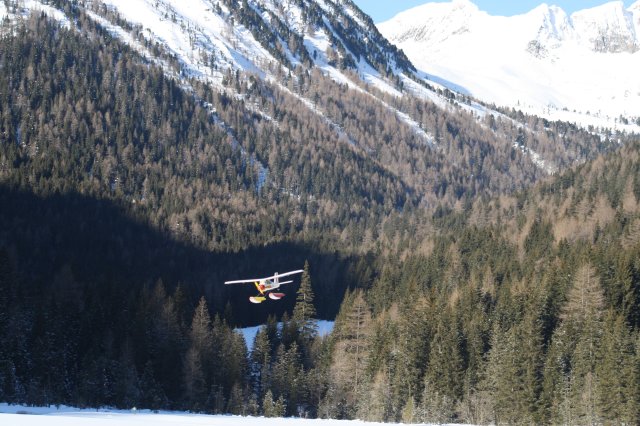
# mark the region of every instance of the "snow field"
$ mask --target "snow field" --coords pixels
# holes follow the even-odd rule
[[[224,415],[206,415],[183,412],[152,412],[148,410],[112,410],[78,409],[70,407],[29,407],[0,404],[0,424],[4,426],[142,426],[150,425],[167,426],[197,426],[204,425],[227,426],[365,426],[383,425],[379,423],[370,423],[357,420],[348,421],[344,420],[316,419],[247,417]]]

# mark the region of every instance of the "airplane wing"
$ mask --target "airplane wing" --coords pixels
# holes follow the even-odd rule
[[[278,278],[279,278],[295,274],[301,273],[304,271],[302,270],[296,270],[294,271],[287,272],[285,273],[281,273],[277,274]],[[270,277],[271,278],[275,278],[275,274],[274,276]]]
[[[225,284],[231,284],[250,283],[259,282],[264,279],[247,279],[230,281],[226,281]]]
[[[294,270],[296,271],[292,271],[275,275],[268,277],[264,278],[248,279],[230,281],[226,281],[225,284],[230,284],[251,283],[265,281],[275,279],[277,275],[278,278],[287,276],[295,274],[301,273],[304,271],[302,270]]]

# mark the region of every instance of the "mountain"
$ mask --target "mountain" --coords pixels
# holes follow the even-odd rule
[[[393,85],[385,82],[383,76],[389,74],[411,73],[413,67],[404,54],[382,37],[369,17],[363,13],[349,0],[337,2],[329,0],[289,0],[283,1],[265,0],[227,0],[207,1],[203,0],[173,1],[138,0],[134,1],[107,0],[94,7],[91,16],[110,28],[118,36],[122,36],[125,29],[119,24],[125,21],[138,27],[139,37],[146,38],[160,44],[181,61],[182,72],[220,84],[225,70],[256,72],[263,77],[273,77],[273,65],[278,64],[292,70],[297,66],[321,68],[342,83],[348,84],[349,78],[343,73],[347,69],[351,69],[361,74],[363,80],[375,84],[388,91],[394,91]],[[133,45],[152,57],[154,52],[145,52],[135,38],[122,37],[124,41]],[[104,21],[110,14],[117,14],[121,20]]]
[[[42,406],[58,404],[86,407],[169,409],[241,415],[317,417],[415,423],[639,424],[640,339],[639,150],[636,136],[606,128],[589,128],[529,115],[515,108],[494,108],[424,77],[349,1],[111,1],[107,2],[4,0],[0,6],[0,401]],[[254,288],[225,286],[225,279],[265,275],[304,264],[305,271],[280,300],[251,305]],[[336,322],[330,336],[318,337],[311,311]],[[263,324],[250,350],[234,326]]]
[[[3,67],[3,147],[3,182],[33,191],[72,190],[98,197],[108,197],[149,218],[154,226],[209,249],[237,250],[247,245],[317,235],[359,247],[365,233],[368,248],[388,216],[419,206],[433,212],[439,205],[458,206],[476,196],[505,193],[524,187],[549,174],[613,148],[623,136],[606,130],[589,132],[565,123],[545,121],[513,111],[495,111],[431,81],[423,80],[405,55],[381,36],[369,18],[349,1],[191,1],[110,0],[90,3],[32,0],[0,3],[5,28],[23,27],[22,40],[40,40],[34,47],[8,36]],[[47,16],[62,27],[64,38],[37,24]],[[59,158],[73,158],[61,168],[50,169]],[[22,60],[16,61],[11,49],[19,49]],[[43,91],[31,90],[34,79]],[[64,50],[66,61],[56,60]]]
[[[405,11],[378,26],[382,34],[404,51],[418,69],[427,73],[435,80],[454,83],[454,87],[486,102],[512,107],[550,119],[562,119],[584,124],[614,126],[637,131],[638,127],[625,125],[638,120],[640,115],[640,84],[635,75],[640,66],[640,1],[625,9],[623,2],[617,1],[568,15],[559,7],[542,4],[528,13],[511,17],[492,16],[481,10],[469,0],[454,0],[448,3],[430,3]]]

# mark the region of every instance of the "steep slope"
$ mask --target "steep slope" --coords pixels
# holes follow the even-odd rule
[[[45,195],[59,191],[73,191],[122,204],[132,214],[176,238],[210,250],[233,250],[280,241],[312,241],[362,253],[379,246],[404,245],[401,228],[386,226],[391,216],[412,224],[415,208],[432,212],[440,206],[460,208],[476,197],[505,194],[528,186],[544,176],[618,146],[627,137],[608,132],[587,132],[574,126],[530,117],[511,110],[508,115],[491,111],[457,94],[419,83],[401,54],[386,46],[371,22],[350,3],[287,3],[286,11],[274,3],[237,3],[232,9],[220,1],[208,9],[187,8],[181,3],[151,3],[141,0],[117,3],[120,10],[103,3],[78,4],[61,1],[44,4],[32,0],[10,4],[4,32],[42,41],[29,46],[7,36],[2,65],[2,135],[0,176],[4,185]],[[347,46],[330,40],[341,22],[359,36]],[[67,38],[60,38],[42,23],[41,10],[61,23]],[[388,79],[373,68],[391,69]],[[145,19],[147,27],[122,18]],[[325,53],[312,48],[324,39]],[[76,56],[73,51],[100,52]],[[376,85],[366,84],[369,78],[378,78]],[[78,38],[95,44],[89,48]]]
[[[525,14],[511,17],[490,16],[468,0],[457,0],[450,3],[426,4],[402,13],[379,26],[381,32],[404,51],[418,68],[433,76],[455,84],[455,87],[485,101],[516,108],[551,119],[563,119],[589,125],[611,127],[638,131],[640,124],[626,126],[640,117],[640,84],[635,75],[640,66],[640,27],[638,19],[639,2],[625,10],[623,2],[612,2],[596,8],[580,11],[569,16],[560,8],[544,4]]]
[[[371,390],[368,401],[391,400],[394,407],[415,407],[419,421],[427,423],[504,424],[530,423],[543,424],[589,423],[637,423],[640,383],[636,374],[640,351],[637,345],[640,328],[640,146],[636,143],[548,180],[513,197],[502,197],[488,202],[480,200],[465,212],[437,218],[426,250],[403,261],[390,260],[367,293],[346,299],[336,320],[334,360],[342,360],[350,354],[344,346],[355,343],[348,337],[358,312],[364,310],[362,335],[369,337],[361,347],[366,350],[375,372],[362,379],[361,387]],[[365,412],[377,420],[396,421],[398,410]],[[384,393],[375,389],[383,382]],[[592,402],[585,404],[587,394]]]
[[[469,218],[470,224],[496,226],[503,227],[506,235],[510,235],[514,244],[525,250],[526,241],[542,222],[548,227],[548,235],[555,244],[588,242],[602,238],[603,229],[607,229],[617,242],[627,248],[637,245],[640,234],[640,146],[635,143],[623,148],[620,152],[600,157],[595,160],[568,171],[558,178],[543,183],[531,190],[512,197],[503,197],[490,203],[478,202]]]
[[[46,4],[32,0],[2,4],[5,34],[39,35],[48,45],[28,47],[8,35],[3,66],[3,157],[2,182],[36,192],[62,189],[107,197],[129,204],[129,209],[142,209],[156,227],[209,249],[236,250],[248,245],[293,238],[337,240],[351,248],[366,250],[374,245],[387,216],[417,207],[432,211],[440,206],[459,207],[477,196],[507,193],[527,186],[546,175],[585,160],[626,140],[624,134],[588,132],[564,123],[551,122],[512,111],[498,113],[450,91],[421,81],[404,55],[382,38],[370,20],[350,2],[334,3],[329,1],[243,2],[228,0],[211,3],[136,0],[81,3],[59,1]],[[65,40],[47,33],[40,11],[55,18],[69,34],[107,46],[99,58],[73,56]],[[64,158],[75,159],[51,171]],[[46,91],[31,90],[35,81]],[[64,51],[65,62],[54,61]],[[82,92],[95,94],[87,100]]]

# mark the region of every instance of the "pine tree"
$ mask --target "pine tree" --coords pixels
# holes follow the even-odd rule
[[[317,324],[315,320],[316,314],[314,303],[314,293],[311,284],[311,278],[309,272],[309,264],[305,261],[300,287],[297,292],[296,302],[292,316],[291,325],[297,328],[297,342],[303,358],[303,364],[307,370],[311,365],[311,353],[310,355],[311,346],[318,333]]]
[[[140,403],[142,407],[155,410],[166,407],[168,401],[160,385],[154,377],[153,368],[151,361],[149,361],[144,368],[140,382],[140,386],[141,398]]]
[[[135,367],[131,343],[127,340],[125,342],[119,362],[119,367],[116,372],[116,398],[119,403],[118,405],[128,408],[138,406],[140,397],[139,380],[138,373]]]
[[[208,394],[207,384],[203,370],[200,353],[194,345],[187,350],[183,366],[184,388],[184,396],[187,406],[194,410],[199,411],[205,409],[205,404]]]
[[[419,397],[425,372],[428,362],[434,330],[432,307],[425,298],[408,297],[403,304],[397,324],[388,318],[379,322],[379,330],[375,334],[375,340],[379,338],[386,340],[382,344],[394,347],[384,349],[393,352],[389,364],[393,372],[391,380],[392,384],[392,403],[395,410],[401,410],[407,400]],[[379,360],[382,356],[376,356],[373,360]]]
[[[202,296],[194,313],[189,334],[189,347],[186,354],[184,364],[184,374],[183,379],[184,383],[185,399],[188,405],[198,410],[204,409],[207,405],[206,401],[210,390],[212,369],[216,367],[210,364],[211,362],[214,347],[210,316],[206,301]]]
[[[450,312],[444,311],[439,315],[439,319],[435,329],[435,334],[430,346],[429,361],[425,376],[423,399],[423,405],[428,407],[426,411],[433,413],[434,417],[433,421],[445,422],[454,420],[454,410],[456,403],[462,398],[463,372],[463,360],[461,352],[461,341],[457,326],[452,320]]]
[[[224,391],[225,395],[228,395],[234,383],[245,383],[248,370],[247,353],[247,347],[244,339],[240,334],[235,332],[217,315],[213,322],[212,331],[214,346],[214,354],[209,361],[210,367],[214,372],[211,379],[213,384],[221,385]]]
[[[314,304],[314,293],[312,287],[308,261],[305,262],[300,286],[297,292],[296,298],[296,302],[293,313],[292,318],[300,329],[300,336],[303,342],[307,344],[317,336],[317,325],[315,321],[316,316],[316,312]]]
[[[276,404],[274,400],[273,395],[270,389],[267,390],[263,399],[262,408],[264,417],[277,417],[276,408],[275,406]]]
[[[291,318],[286,311],[282,316],[280,321],[281,325],[279,335],[280,337],[279,342],[287,348],[288,348],[294,343],[298,341],[299,335],[299,329],[296,322]]]
[[[416,404],[414,398],[410,397],[407,401],[405,405],[402,410],[402,416],[401,418],[403,423],[407,424],[416,423],[417,417],[418,417]]]
[[[331,383],[332,389],[327,396],[334,401],[333,406],[340,406],[345,416],[352,418],[365,390],[365,370],[369,354],[369,340],[371,321],[370,312],[362,291],[356,291],[355,294],[347,296],[340,314],[336,322],[336,339],[331,367]]]
[[[10,311],[10,296],[13,290],[13,275],[10,267],[10,263],[8,253],[2,248],[0,248],[0,341],[3,342],[0,346],[0,400],[10,402],[14,402],[18,385],[15,370],[15,366],[12,359],[16,354],[10,352],[8,327]]]
[[[13,291],[13,274],[8,253],[4,248],[0,248],[0,337],[2,337],[8,320],[9,310],[9,304],[11,300],[11,295]],[[3,355],[1,347],[0,349],[0,356]]]
[[[240,415],[244,416],[248,415],[248,407],[246,403],[248,397],[243,390],[242,386],[237,382],[232,385],[226,412],[235,415]]]
[[[494,414],[496,423],[539,423],[538,402],[542,384],[542,349],[540,325],[533,313],[529,313],[521,322],[512,325],[510,329],[504,331],[498,326],[494,329],[485,374],[484,391],[488,393],[488,397]]]
[[[391,410],[391,388],[387,371],[384,368],[377,373],[363,394],[363,398],[360,398],[356,418],[372,422],[385,422],[390,420]]]
[[[602,319],[604,304],[604,294],[595,270],[588,262],[577,268],[572,285],[567,294],[567,300],[560,313],[560,324],[554,333],[545,371],[544,396],[546,415],[551,422],[574,423],[593,423],[597,421],[596,405],[598,392],[597,388],[596,367],[599,362],[600,342],[603,331]]]
[[[272,358],[271,353],[272,349],[268,337],[266,326],[260,328],[255,337],[251,354],[251,374],[253,389],[258,398],[262,399],[267,389],[271,388],[271,364]]]
[[[601,351],[600,360],[596,366],[597,390],[597,396],[596,409],[599,419],[606,423],[637,424],[638,420],[637,395],[639,386],[635,358],[634,342],[626,324],[625,318],[621,315],[616,316],[609,312],[606,322],[601,344]]]

